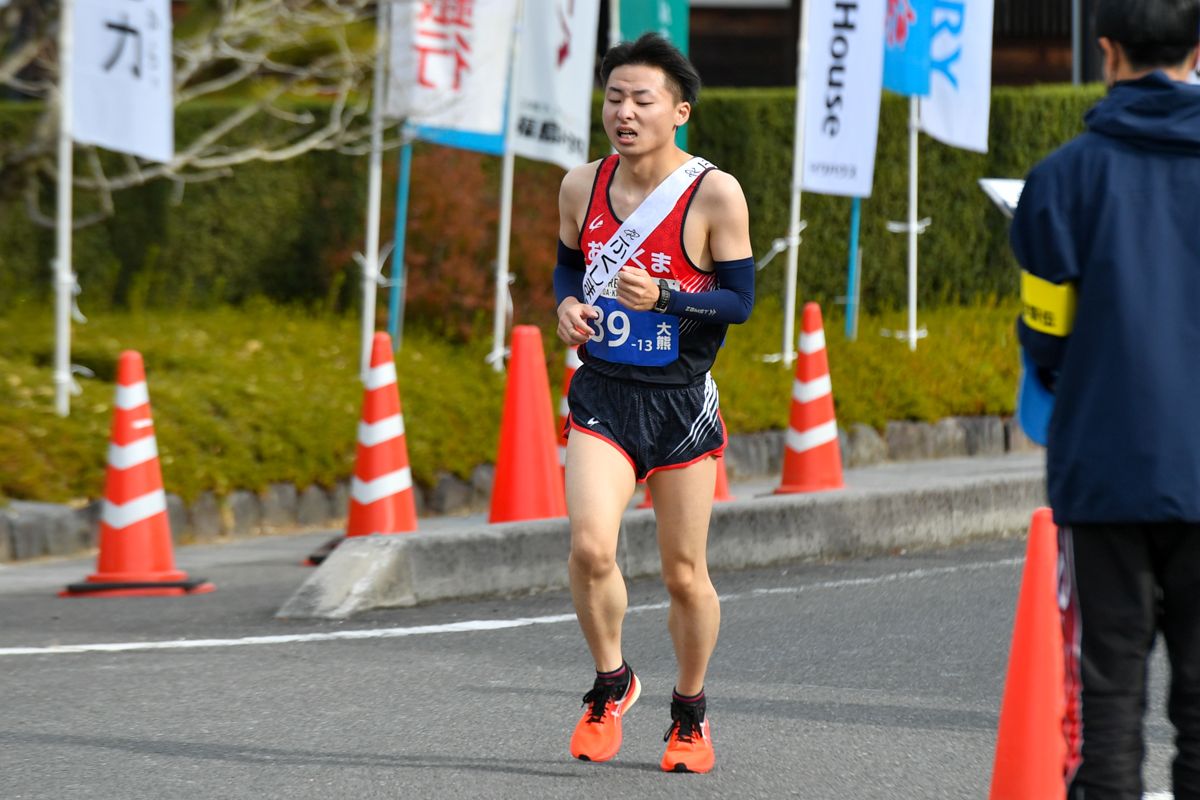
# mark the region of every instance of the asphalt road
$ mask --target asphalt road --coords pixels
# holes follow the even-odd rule
[[[299,562],[322,535],[259,540],[176,551],[181,567],[218,584],[213,594],[183,598],[59,599],[52,591],[87,574],[92,564],[73,561],[0,567],[0,798],[441,798],[691,797],[812,799],[983,798],[987,795],[1023,542],[978,543],[949,550],[717,575],[723,602],[722,633],[707,685],[718,763],[711,775],[666,775],[658,771],[673,673],[662,589],[653,581],[633,584],[625,629],[626,655],[646,684],[642,698],[626,719],[624,749],[612,764],[572,762],[565,749],[592,671],[565,593],[374,612],[341,623],[280,621],[271,616],[307,574]],[[1170,733],[1162,715],[1162,660],[1153,670],[1147,791],[1166,790]]]

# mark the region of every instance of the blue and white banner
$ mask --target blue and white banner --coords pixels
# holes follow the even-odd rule
[[[933,27],[932,22],[932,11],[935,0],[887,0],[887,11],[884,42],[884,87],[896,93],[909,96],[926,96],[930,90],[930,72],[931,64],[930,51]]]
[[[872,190],[882,84],[883,50],[880,46],[885,21],[882,6],[870,0],[813,0],[808,19],[809,29],[806,96],[813,99],[806,104],[802,188],[807,191],[833,195],[869,197]]]
[[[945,144],[978,152],[987,152],[990,110],[992,43],[994,0],[933,0],[932,64],[930,94],[920,102],[921,127],[926,133]]]

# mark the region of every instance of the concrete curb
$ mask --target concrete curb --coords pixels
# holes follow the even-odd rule
[[[174,545],[210,543],[299,529],[325,530],[343,527],[348,504],[348,484],[343,481],[330,489],[310,485],[302,490],[287,484],[271,484],[261,493],[238,490],[221,497],[205,491],[188,507],[177,495],[167,494]],[[898,461],[967,456],[986,456],[1034,450],[1012,421],[996,417],[956,417],[935,423],[889,422],[884,437],[864,424],[839,431],[844,465],[849,468]],[[34,558],[76,555],[96,546],[101,502],[94,501],[83,507],[19,501],[0,507],[0,563]],[[478,465],[469,482],[441,472],[432,487],[414,486],[419,516],[480,513],[488,509],[494,469],[491,465]],[[784,442],[784,431],[767,431],[758,433],[731,435],[726,453],[727,474],[731,481],[743,481],[780,475]]]
[[[1027,529],[1031,512],[1044,503],[1044,475],[1041,465],[1029,464],[998,475],[950,476],[898,486],[863,488],[809,495],[770,495],[718,504],[714,509],[710,532],[709,565],[714,571],[766,566],[796,560],[856,556],[912,548],[936,547],[970,539],[1015,535]],[[561,518],[531,522],[478,526],[454,532],[358,537],[343,542],[278,611],[276,617],[342,619],[370,609],[408,606],[447,599],[511,594],[566,587],[569,534],[567,521]],[[653,511],[633,510],[623,518],[618,560],[627,579],[657,575],[660,568]]]

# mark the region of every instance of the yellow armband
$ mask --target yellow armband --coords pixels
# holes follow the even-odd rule
[[[1055,284],[1022,270],[1021,277],[1021,296],[1023,307],[1023,321],[1030,329],[1054,336],[1065,337],[1072,332],[1076,311],[1076,287],[1073,283]]]

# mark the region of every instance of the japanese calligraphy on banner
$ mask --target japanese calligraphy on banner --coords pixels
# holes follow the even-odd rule
[[[988,149],[991,83],[992,41],[994,9],[993,0],[935,0],[933,7],[933,24],[931,90],[928,98],[922,98],[920,109],[921,127],[927,133],[942,142],[960,148],[986,153]]]
[[[73,104],[73,138],[77,141],[166,163],[174,157],[174,99],[170,0],[88,0],[74,3],[75,46],[72,56]]]
[[[814,98],[805,115],[803,189],[823,194],[869,197],[872,189],[882,85],[884,13],[880,5],[868,0],[816,0],[810,9],[806,96]]]
[[[390,55],[390,71],[385,109],[389,116],[407,120],[410,124],[498,137],[503,135],[507,78],[510,71],[512,32],[515,22],[517,0],[400,0],[389,4],[392,15],[392,37]]]
[[[526,2],[517,65],[515,112],[509,128],[514,153],[529,158],[554,163],[567,169],[587,161],[599,10],[599,0],[545,0],[541,2]]]

